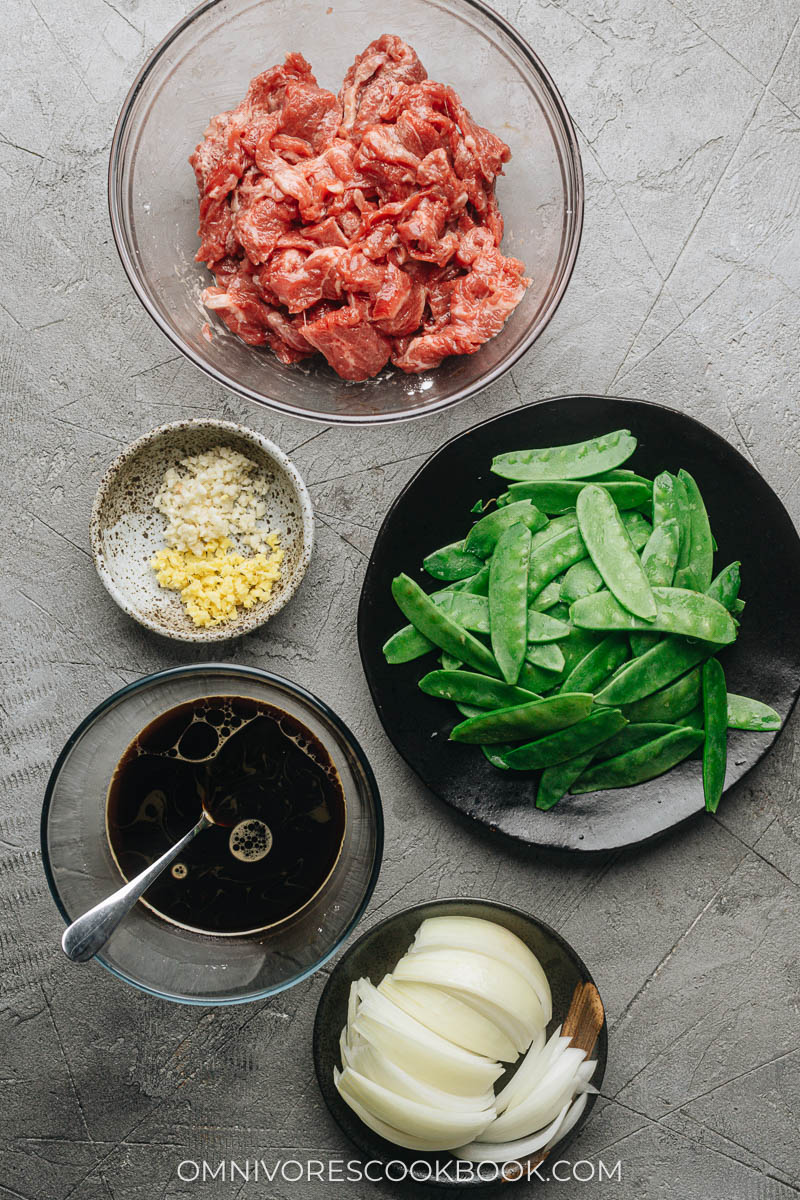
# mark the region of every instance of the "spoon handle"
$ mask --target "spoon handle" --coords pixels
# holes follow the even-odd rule
[[[62,948],[67,957],[76,962],[87,962],[103,947],[120,922],[147,889],[170,863],[174,861],[195,836],[212,823],[204,811],[198,823],[180,840],[131,881],[82,915],[67,927],[62,937]]]

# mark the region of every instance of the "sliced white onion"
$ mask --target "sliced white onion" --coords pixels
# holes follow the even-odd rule
[[[395,1129],[379,1119],[357,1101],[347,1089],[342,1087],[341,1073],[334,1067],[334,1083],[343,1100],[360,1119],[363,1123],[381,1137],[396,1145],[410,1149],[426,1152],[431,1152],[442,1149],[435,1140],[417,1137],[407,1134]]]
[[[341,1074],[341,1087],[376,1117],[392,1127],[415,1137],[434,1139],[441,1149],[451,1148],[454,1143],[459,1145],[459,1134],[469,1140],[475,1139],[494,1117],[494,1108],[480,1112],[448,1112],[401,1096],[359,1074],[347,1066]]]
[[[465,1060],[459,1055],[470,1053],[453,1046],[426,1029],[428,1037],[411,1035],[406,1029],[400,1029],[361,1012],[355,1021],[355,1030],[390,1059],[414,1076],[447,1091],[462,1095],[481,1096],[502,1072],[501,1067],[477,1056]]]
[[[537,994],[526,980],[515,970],[504,963],[478,952],[459,949],[444,948],[435,950],[414,952],[401,959],[394,971],[394,977],[398,980],[433,984],[464,995],[473,996],[495,1005],[516,1022],[527,1035],[524,1045],[529,1045],[537,1030],[546,1026],[543,1010]]]
[[[557,1059],[569,1047],[569,1039],[561,1036],[561,1027],[559,1025],[539,1054],[535,1053],[535,1042],[513,1076],[498,1095],[496,1105],[499,1114],[512,1107],[532,1091]]]
[[[512,932],[499,924],[474,917],[451,916],[429,918],[422,922],[416,934],[412,952],[438,948],[461,948],[479,952],[505,963],[522,975],[538,995],[545,1017],[545,1024],[549,1023],[552,1016],[552,997],[547,977],[539,961],[526,944]]]
[[[513,1140],[527,1136],[540,1129],[554,1118],[564,1104],[572,1099],[576,1091],[576,1075],[578,1067],[585,1057],[584,1051],[569,1046],[531,1092],[512,1107],[508,1108],[483,1134],[482,1140],[496,1142]]]
[[[430,1029],[458,1045],[486,1057],[506,1062],[515,1062],[519,1053],[511,1039],[497,1025],[464,1001],[436,987],[426,984],[397,981],[388,974],[378,986],[378,991]]]
[[[479,1140],[458,1148],[452,1152],[454,1157],[471,1161],[488,1161],[506,1163],[524,1160],[554,1141],[560,1136],[560,1130],[571,1106],[568,1102],[562,1108],[556,1118],[544,1129],[526,1138],[502,1143],[489,1143]]]
[[[555,1134],[546,1145],[545,1149],[549,1150],[552,1146],[565,1137],[577,1123],[583,1113],[588,1100],[588,1095],[584,1093],[577,1098],[570,1106],[564,1119],[560,1127]]]
[[[348,1000],[347,1017],[346,1029],[351,1026],[355,1018],[357,1011],[359,1002],[358,995],[358,981],[354,980],[351,984]]]
[[[509,1013],[498,1005],[482,997],[453,989],[446,989],[448,994],[468,1005],[477,1014],[497,1025],[506,1037],[516,1048],[518,1054],[526,1052],[531,1043],[532,1035],[530,1029],[517,1020]]]
[[[494,1094],[490,1088],[480,1096],[463,1096],[443,1090],[414,1077],[375,1047],[359,1038],[356,1047],[343,1047],[342,1056],[343,1064],[376,1083],[401,1096],[447,1111],[479,1112],[489,1110],[494,1111]]]
[[[576,1074],[577,1081],[583,1089],[587,1089],[591,1086],[589,1082],[596,1068],[597,1064],[597,1060],[589,1060],[581,1063]]]

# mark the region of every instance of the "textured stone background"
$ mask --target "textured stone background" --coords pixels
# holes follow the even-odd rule
[[[0,1196],[37,1200],[156,1200],[315,1196],[338,1192],[332,1185],[187,1185],[174,1177],[180,1159],[349,1153],[320,1100],[312,1072],[310,1030],[322,975],[270,1002],[222,1011],[182,1008],[142,997],[96,967],[71,968],[59,956],[60,923],[43,879],[37,838],[40,801],[51,762],[78,718],[125,681],[197,655],[146,634],[115,608],[94,573],[88,553],[87,518],[97,479],[113,454],[155,424],[190,414],[223,415],[261,428],[291,453],[310,486],[319,521],[317,552],[300,595],[266,630],[218,653],[286,673],[320,694],[349,720],[370,754],[383,791],[388,827],[386,859],[367,922],[436,894],[486,894],[525,905],[561,930],[593,967],[608,1007],[612,1047],[603,1096],[579,1146],[584,1157],[624,1162],[622,1184],[554,1184],[559,1197],[789,1200],[799,1192],[798,1051],[800,825],[795,806],[799,720],[713,819],[701,819],[642,853],[555,864],[489,845],[430,797],[398,760],[377,724],[358,662],[353,617],[362,574],[379,520],[400,487],[434,447],[476,421],[530,399],[585,389],[661,400],[701,418],[746,453],[800,519],[800,418],[797,405],[800,311],[800,32],[796,0],[530,0],[497,2],[539,51],[564,93],[580,132],[587,188],[587,224],[577,270],[558,314],[532,353],[493,390],[435,420],[355,433],[272,417],[225,394],[179,357],[138,306],[116,258],[105,208],[105,168],[112,127],[129,82],[151,48],[190,5],[181,0],[4,0],[4,94],[0,136],[4,268],[0,273],[0,312],[6,533],[2,576],[2,817],[0,821],[0,987]],[[389,1195],[395,1188],[350,1186],[355,1196]]]

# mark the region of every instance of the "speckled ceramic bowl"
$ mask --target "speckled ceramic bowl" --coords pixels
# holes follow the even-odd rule
[[[110,465],[100,483],[91,514],[90,537],[95,564],[103,584],[118,605],[138,622],[156,633],[178,640],[205,643],[238,637],[260,626],[283,607],[295,592],[305,573],[313,549],[313,514],[311,501],[302,478],[287,456],[273,443],[255,431],[233,423],[208,419],[195,419],[172,423],[156,428],[128,446]],[[233,448],[257,463],[270,479],[265,525],[280,533],[284,556],[280,577],[270,597],[225,625],[207,628],[196,627],[187,614],[178,593],[160,588],[150,564],[151,556],[163,546],[164,517],[152,506],[167,469],[186,457],[221,445]]]

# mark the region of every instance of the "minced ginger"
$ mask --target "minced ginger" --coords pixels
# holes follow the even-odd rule
[[[284,555],[278,533],[267,533],[265,539],[270,549],[270,554],[263,551],[247,557],[236,551],[230,538],[224,537],[207,542],[200,553],[168,548],[160,550],[150,561],[160,586],[179,592],[188,614],[196,626],[209,628],[234,619],[239,608],[250,609],[258,602],[267,599],[280,575],[280,568]]]

